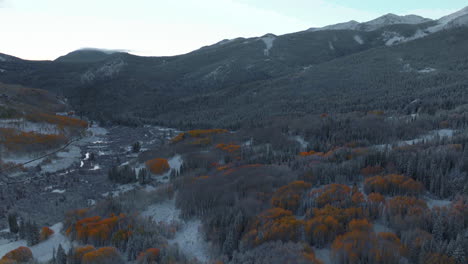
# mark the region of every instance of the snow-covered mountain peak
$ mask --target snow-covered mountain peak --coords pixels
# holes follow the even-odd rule
[[[350,20],[352,21],[326,26],[321,28],[310,28],[309,31],[314,31],[333,30],[356,30],[360,24],[360,23],[354,20]]]
[[[437,25],[432,27],[428,28],[428,31],[432,33],[445,29],[461,26],[468,26],[468,6],[456,12],[449,15],[443,17],[438,20],[437,21]]]
[[[380,28],[386,26],[398,24],[419,24],[431,21],[431,20],[420,16],[414,15],[399,16],[394,14],[389,14],[385,15],[370,21],[363,23],[363,29],[367,31],[372,31]]]
[[[398,24],[419,24],[431,21],[433,20],[419,16],[415,15],[400,16],[393,14],[389,13],[370,21],[362,23],[353,20],[348,22],[341,23],[327,26],[320,28],[310,28],[309,31],[337,30],[350,30],[373,31],[379,29],[386,26]]]
[[[468,15],[468,5],[467,7],[449,15],[443,17],[438,20],[438,23],[441,24],[445,25],[458,18],[463,16]]]

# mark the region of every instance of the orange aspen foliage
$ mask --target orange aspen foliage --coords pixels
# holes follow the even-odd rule
[[[273,208],[264,212],[258,216],[255,219],[248,229],[249,231],[244,235],[243,240],[247,243],[253,246],[257,246],[264,242],[269,241],[281,240],[284,241],[297,241],[299,238],[299,231],[303,226],[303,222],[295,218],[291,211],[288,211],[281,208]]]
[[[145,251],[140,253],[137,258],[138,263],[147,264],[157,263],[160,253],[160,249],[154,248],[150,248]]]
[[[300,200],[302,196],[306,191],[312,187],[312,185],[303,181],[295,181],[287,185],[279,188],[273,195],[271,200],[271,204],[275,207],[284,208],[282,209],[290,210],[294,212],[298,209]]]
[[[353,231],[370,232],[372,229],[372,224],[370,223],[365,219],[354,219],[352,220],[351,220],[348,226],[348,230],[352,232]]]
[[[200,138],[196,140],[191,143],[193,145],[199,146],[203,146],[210,145],[212,142],[211,138],[207,137],[203,138]]]
[[[4,145],[8,150],[13,151],[38,150],[45,148],[52,148],[57,147],[67,142],[66,136],[59,134],[60,135],[52,134],[41,134],[33,132],[28,132],[18,131],[14,129],[2,128],[0,131],[0,144]]]
[[[189,137],[196,138],[205,137],[210,135],[217,134],[227,133],[228,131],[229,130],[221,129],[208,129],[204,130],[193,130],[185,132],[180,133],[172,139],[171,140],[172,143],[176,143],[180,142]]]
[[[339,223],[337,219],[332,216],[317,216],[305,222],[305,228],[306,234],[309,240],[309,242],[318,247],[323,247],[328,243],[332,242],[339,233],[343,232],[343,226]]]
[[[361,174],[366,177],[373,175],[376,175],[382,173],[384,169],[380,166],[368,166],[368,167],[361,169]]]
[[[325,207],[320,209],[318,208],[314,208],[313,211],[313,216],[333,216],[340,223],[344,226],[348,224],[352,219],[355,219],[364,218],[364,213],[362,208],[357,208],[353,207],[344,209],[336,207],[334,207],[330,205],[326,205]]]
[[[378,192],[383,194],[398,195],[398,194],[419,195],[424,189],[423,185],[419,182],[416,181],[411,178],[402,175],[392,174],[390,175],[382,176],[378,176],[367,178],[364,182],[364,189],[367,193],[374,192]]]
[[[116,261],[120,259],[120,255],[116,248],[112,247],[104,247],[98,249],[94,251],[89,252],[84,255],[82,259],[82,264],[92,264],[111,263],[119,263]]]
[[[377,264],[398,263],[402,256],[406,256],[407,252],[396,235],[392,233],[381,233],[377,235],[373,232],[369,231],[363,231],[355,229],[347,233],[336,238],[332,245],[332,255],[333,263],[373,263]]]
[[[376,218],[381,215],[385,201],[385,197],[379,193],[370,193],[367,197],[367,206],[368,212],[370,217],[375,218]]]
[[[193,130],[186,132],[186,133],[192,137],[200,137],[213,134],[221,134],[226,133],[229,131],[225,129],[207,129],[205,130]]]
[[[87,245],[83,246],[75,248],[73,257],[76,262],[80,262],[82,259],[84,255],[88,253],[96,250],[94,246],[90,245]]]
[[[185,137],[185,133],[181,132],[183,133],[179,133],[178,135],[171,139],[171,143],[177,143],[182,141],[182,139],[183,141]]]
[[[169,164],[167,159],[158,158],[147,161],[145,164],[152,174],[162,174],[168,171],[170,168]]]
[[[34,114],[29,114],[25,117],[28,121],[35,122],[44,122],[61,126],[70,127],[85,128],[89,125],[88,124],[87,122],[82,120],[66,116],[57,115],[53,115],[44,113],[38,113]]]
[[[76,239],[80,241],[85,243],[89,241],[101,244],[108,242],[112,239],[118,240],[121,239],[128,239],[132,232],[118,229],[119,225],[121,221],[125,220],[126,216],[122,214],[118,216],[114,215],[108,218],[103,219],[98,216],[85,218],[77,221],[74,225],[71,226],[71,231],[67,230],[67,233],[71,233],[76,232]]]
[[[48,227],[44,227],[41,229],[40,236],[40,240],[43,241],[47,240],[50,236],[54,234],[54,231]]]
[[[225,144],[221,143],[223,144],[218,144],[217,143],[216,148],[224,151],[229,153],[233,153],[238,151],[239,149],[240,151],[241,146],[236,144]]]
[[[334,206],[345,207],[352,202],[352,189],[348,186],[340,184],[330,184],[320,189],[314,190],[308,194],[313,200],[314,198],[315,206],[320,208],[328,204]]]
[[[425,255],[424,259],[425,259],[424,263],[429,264],[455,264],[457,263],[455,259],[453,257],[449,257],[449,256],[437,253],[429,253]]]
[[[33,256],[31,250],[27,247],[21,246],[16,249],[12,250],[2,257],[2,261],[3,260],[7,261],[10,260],[21,263],[27,262],[33,259]]]

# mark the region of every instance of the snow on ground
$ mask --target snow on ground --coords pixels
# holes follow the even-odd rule
[[[436,71],[436,69],[428,67],[425,68],[418,71],[420,73],[431,73]]]
[[[201,228],[201,220],[191,220],[184,223],[182,227],[175,235],[174,239],[169,240],[169,244],[175,244],[179,245],[181,251],[188,256],[196,258],[203,263],[207,263],[209,259],[209,245],[207,241],[205,241],[199,229]],[[158,223],[161,222],[169,223],[175,221],[181,221],[180,216],[180,210],[177,209],[175,205],[175,199],[173,199],[149,206],[148,209],[141,213],[145,217],[150,217],[153,221]]]
[[[50,228],[55,232],[49,239],[34,246],[30,247],[31,250],[35,259],[41,262],[45,262],[51,260],[53,256],[54,248],[56,251],[61,244],[65,251],[68,251],[71,245],[70,240],[59,232],[63,229],[63,223],[57,223]],[[0,258],[12,250],[22,246],[27,246],[26,240],[11,241],[3,239],[0,242]]]
[[[144,217],[150,217],[153,221],[158,223],[160,222],[164,222],[169,223],[173,221],[179,221],[179,218],[180,210],[177,209],[175,205],[175,199],[171,199],[173,200],[169,200],[149,206],[145,211],[140,214]]]
[[[81,150],[79,147],[70,145],[72,146],[69,146],[64,150],[60,152],[56,153],[57,158],[51,159],[53,160],[49,163],[41,165],[42,171],[45,172],[49,172],[51,173],[66,169],[73,165],[73,163],[77,162],[80,160],[81,156]]]
[[[361,45],[365,43],[364,42],[362,38],[358,35],[356,35],[353,37],[355,41]]]
[[[167,172],[161,175],[159,175],[155,177],[158,182],[165,183],[169,182],[172,171],[177,172],[179,172],[183,162],[182,156],[178,155],[175,155],[175,156],[169,159],[168,158],[169,167],[170,165],[170,170]],[[141,164],[134,169],[137,171],[140,169],[145,167],[145,165],[143,164]]]
[[[388,232],[394,232],[391,228],[382,223],[378,222],[374,222],[376,223],[373,223],[373,230],[375,233]]]
[[[183,163],[183,160],[181,156],[180,155],[176,155],[168,160],[169,165],[172,170],[179,171]]]
[[[176,233],[175,238],[168,242],[179,245],[181,251],[188,256],[191,256],[196,258],[203,263],[207,263],[209,259],[209,254],[208,250],[209,246],[203,237],[199,230],[202,224],[200,220],[190,220],[185,223],[180,231]]]
[[[126,184],[118,186],[118,187],[115,191],[107,192],[102,194],[103,197],[107,197],[110,195],[113,197],[118,196],[122,194],[133,190],[137,188],[140,185],[137,183],[129,183],[131,184]]]
[[[330,255],[331,251],[329,248],[325,248],[321,249],[314,248],[314,250],[316,257],[320,260],[325,264],[332,264],[331,256]]]
[[[265,36],[260,39],[265,43],[266,47],[266,49],[264,49],[264,54],[265,56],[269,56],[270,55],[270,51],[273,46],[274,41],[276,40],[276,36],[272,35],[273,34],[269,34]]]
[[[392,145],[399,147],[418,144],[426,141],[430,141],[439,138],[450,138],[454,136],[455,131],[451,129],[442,129],[438,130],[432,131],[427,134],[415,139],[403,141],[400,141],[393,144],[386,144],[376,145],[373,147],[379,150],[384,150],[387,148],[392,148]]]
[[[245,146],[252,146],[253,142],[253,139],[252,138],[246,141],[241,145]]]
[[[51,192],[54,193],[62,194],[66,192],[66,190],[65,190],[56,189]]]
[[[12,128],[25,132],[33,132],[43,134],[53,134],[57,135],[61,133],[61,132],[57,127],[57,126],[53,124],[43,123],[36,123],[27,121],[23,119],[5,119],[0,122],[0,127],[5,128]]]
[[[91,169],[89,170],[93,171],[100,170],[101,169],[99,165],[93,165],[95,166]]]
[[[78,162],[81,157],[81,152],[80,148],[76,146],[71,145],[63,150],[55,154],[55,158],[53,158],[48,162],[42,163],[47,159],[43,158],[32,162],[25,165],[26,168],[32,168],[41,165],[42,172],[47,172],[52,173],[69,168],[73,163]],[[26,163],[35,158],[34,156],[30,155],[23,155],[25,156],[8,157],[4,157],[3,160],[5,162],[10,162],[18,164]]]
[[[394,32],[389,32],[387,31],[382,34],[382,36],[386,46],[391,46],[402,42],[406,39],[398,33]]]
[[[302,150],[307,150],[308,145],[309,147],[309,142],[305,141],[305,139],[301,136],[294,136],[292,139],[299,143],[301,147]]]
[[[449,24],[455,20],[464,16],[468,15],[468,7],[465,8],[452,14],[445,16],[438,20],[438,24],[434,26],[427,29],[430,32],[436,32],[445,29]]]
[[[449,200],[442,200],[432,199],[428,197],[425,197],[424,199],[426,202],[429,208],[431,209],[435,207],[445,207],[450,205],[451,203],[451,201]]]

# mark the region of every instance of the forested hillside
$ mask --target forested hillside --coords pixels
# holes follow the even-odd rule
[[[101,264],[113,263],[294,264],[310,263],[321,264],[464,264],[468,262],[468,91],[468,7],[459,12],[435,21],[416,16],[387,15],[365,23],[351,22],[279,36],[268,34],[261,37],[226,40],[183,55],[168,57],[141,57],[122,52],[111,52],[88,49],[71,52],[54,61],[29,61],[0,54],[0,99],[0,263]]]

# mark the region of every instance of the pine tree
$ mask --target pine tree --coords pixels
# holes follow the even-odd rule
[[[432,232],[436,241],[442,241],[443,239],[444,227],[442,222],[442,218],[441,216],[437,216],[437,217],[435,220],[434,226]]]
[[[24,222],[25,221],[20,221],[19,230],[19,238],[21,239],[25,239],[26,237],[26,226]]]
[[[15,234],[19,232],[19,227],[17,222],[17,218],[16,214],[9,214],[8,217],[9,228],[11,233],[15,233]]]
[[[55,264],[66,264],[67,262],[67,256],[64,249],[63,248],[61,244],[60,244],[57,250],[57,251],[55,259]]]
[[[456,241],[455,239],[455,244],[453,252],[452,251],[452,256],[455,258],[458,263],[466,263],[468,260],[466,256],[465,247],[465,243],[464,243],[462,238],[461,235],[458,235]]]

